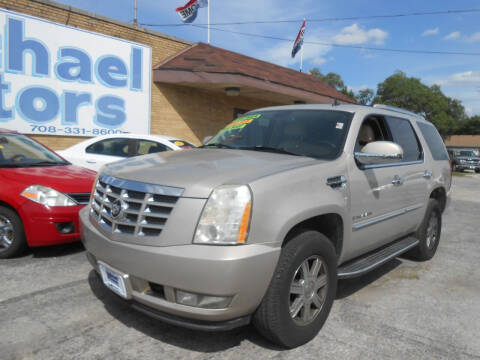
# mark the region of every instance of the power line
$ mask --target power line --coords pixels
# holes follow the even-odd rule
[[[309,44],[316,45],[337,47],[344,48],[349,48],[374,51],[392,52],[403,53],[417,54],[452,55],[480,56],[480,52],[462,52],[427,50],[402,49],[388,48],[369,47],[367,46],[351,45],[323,42],[308,41],[304,41],[304,44]],[[273,36],[248,33],[210,27],[211,31],[212,30],[231,33],[239,35],[246,36],[268,39],[273,40],[293,42],[294,39],[285,38]],[[192,25],[191,26],[204,29],[206,28],[206,26],[200,25]]]
[[[422,12],[400,13],[394,14],[372,15],[348,17],[339,17],[329,18],[307,19],[307,22],[328,22],[345,21],[390,18],[397,18],[415,16],[444,15],[474,13],[480,12],[480,9],[459,9],[457,10],[451,10],[429,11]],[[210,23],[211,26],[239,25],[256,24],[272,24],[293,23],[297,23],[303,21],[303,19],[292,19],[288,20],[262,20],[254,21],[232,22],[226,22]],[[140,24],[144,26],[157,27],[168,27],[189,26],[192,24],[180,23],[167,23],[163,24],[145,23]],[[196,24],[200,26],[208,26],[208,24]]]

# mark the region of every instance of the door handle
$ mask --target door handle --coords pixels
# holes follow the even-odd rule
[[[404,183],[404,179],[399,177],[400,176],[396,175],[395,176],[392,180],[392,184],[396,186],[402,185]]]
[[[94,160],[86,160],[87,163],[91,164],[95,164],[97,162]]]
[[[426,169],[423,175],[424,178],[429,179],[432,177],[432,172],[427,170]]]

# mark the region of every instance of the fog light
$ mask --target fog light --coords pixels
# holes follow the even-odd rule
[[[57,229],[60,234],[69,234],[74,233],[75,228],[74,227],[74,223],[72,222],[57,222],[59,223],[55,223]]]
[[[226,308],[231,304],[232,297],[227,297],[211,296],[192,293],[180,290],[176,290],[176,302],[180,304],[190,306],[211,309],[219,309]]]

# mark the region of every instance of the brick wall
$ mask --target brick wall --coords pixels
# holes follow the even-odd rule
[[[278,104],[241,96],[235,97],[229,97],[222,92],[169,84],[163,84],[155,83],[152,87],[152,114],[155,112],[155,122],[152,116],[151,133],[156,134],[165,134],[178,137],[198,145],[205,136],[214,134],[228,123],[232,121],[235,108],[248,110]]]

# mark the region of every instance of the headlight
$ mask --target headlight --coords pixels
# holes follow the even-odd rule
[[[215,188],[210,196],[202,212],[195,234],[193,242],[199,244],[221,244],[226,245],[241,244],[245,243],[248,235],[252,202],[250,189],[245,185],[226,185]]]
[[[78,204],[65,195],[59,192],[52,188],[39,185],[31,185],[22,191],[21,195],[26,198],[33,201],[46,206],[74,206]]]
[[[463,164],[464,163],[466,163],[466,161],[462,159],[460,159],[459,162]]]

